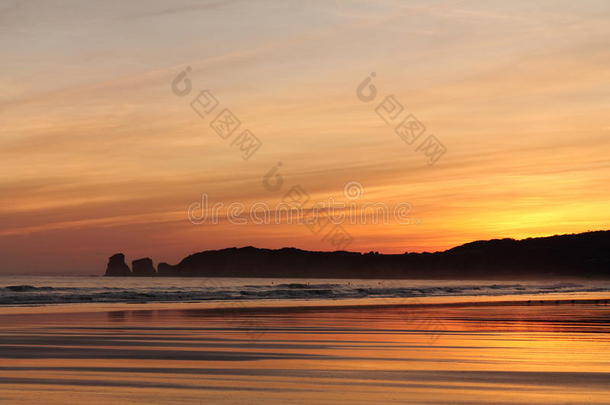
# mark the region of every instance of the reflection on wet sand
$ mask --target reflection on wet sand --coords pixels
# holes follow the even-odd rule
[[[511,404],[524,403],[557,404],[610,403],[610,307],[602,303],[570,304],[540,305],[333,308],[298,310],[239,310],[208,311],[195,308],[182,310],[126,310],[105,312],[53,313],[0,315],[0,401],[28,403],[74,403],[278,403],[358,403]]]

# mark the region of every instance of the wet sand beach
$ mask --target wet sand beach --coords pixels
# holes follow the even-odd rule
[[[72,312],[51,312],[44,307],[30,308],[28,313],[0,313],[0,403],[86,403],[93,404],[122,403],[154,404],[169,403],[269,404],[346,403],[479,404],[610,404],[610,307],[602,301],[584,302],[559,301],[535,305],[529,304],[433,306],[324,307],[276,310],[272,308],[209,311],[196,304],[184,305],[179,309],[150,309],[129,304],[110,311],[93,311],[85,305],[70,306]]]

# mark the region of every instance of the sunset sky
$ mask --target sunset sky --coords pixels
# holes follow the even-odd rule
[[[248,245],[271,248],[289,246],[319,250],[334,250],[327,240],[300,224],[192,224],[186,209],[207,193],[210,202],[277,205],[292,186],[299,185],[315,200],[345,200],[344,184],[357,181],[364,189],[357,203],[411,204],[414,224],[343,224],[353,239],[347,250],[395,253],[440,250],[476,239],[541,236],[610,228],[610,4],[607,0],[479,1],[218,0],[202,1],[0,1],[0,118],[0,274],[53,273],[102,274],[108,255],[123,251],[129,261],[143,256],[172,263],[199,250]],[[204,88],[211,91],[223,107],[230,109],[246,128],[262,140],[262,147],[246,161],[229,138],[224,140],[189,105]],[[415,144],[407,145],[375,112],[376,106],[391,94],[406,107],[448,151],[432,166]],[[280,161],[284,188],[273,193],[262,186],[263,176]],[[377,98],[368,104],[356,97],[356,87],[373,72]],[[172,92],[172,80],[188,66],[192,92],[182,98]]]

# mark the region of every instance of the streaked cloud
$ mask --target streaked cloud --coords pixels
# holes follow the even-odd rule
[[[155,0],[150,2],[11,2],[0,8],[0,45],[4,51],[0,77],[0,162],[0,251],[9,265],[0,272],[98,272],[100,260],[117,251],[171,261],[198,250],[236,245],[289,246],[323,250],[332,249],[301,225],[195,226],[187,221],[185,208],[205,192],[219,202],[276,203],[292,184],[304,187],[313,199],[341,198],[344,184],[354,180],[364,185],[367,201],[410,202],[421,225],[347,226],[354,239],[351,249],[393,252],[439,250],[477,238],[536,236],[607,228],[610,133],[609,98],[610,90],[609,3],[602,1],[485,2],[449,1],[213,1],[204,2]],[[265,144],[253,160],[245,161],[192,111],[186,99],[176,97],[170,90],[171,80],[188,65],[194,90],[209,89]],[[373,71],[380,96],[393,94],[448,146],[448,153],[432,168],[374,113],[374,107],[355,98],[355,87]],[[262,176],[279,161],[287,187],[273,194],[262,187]]]

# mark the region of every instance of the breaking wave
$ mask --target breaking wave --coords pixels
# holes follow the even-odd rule
[[[387,298],[443,296],[488,296],[530,294],[596,292],[610,291],[610,283],[548,283],[536,282],[504,283],[476,281],[400,280],[328,280],[299,281],[263,279],[236,279],[175,279],[147,278],[113,279],[89,277],[46,277],[36,283],[16,283],[8,284],[0,277],[0,305],[38,305],[72,303],[168,302],[267,300],[286,300],[303,299],[307,300],[330,299]],[[13,281],[22,281],[26,277],[13,277]]]

